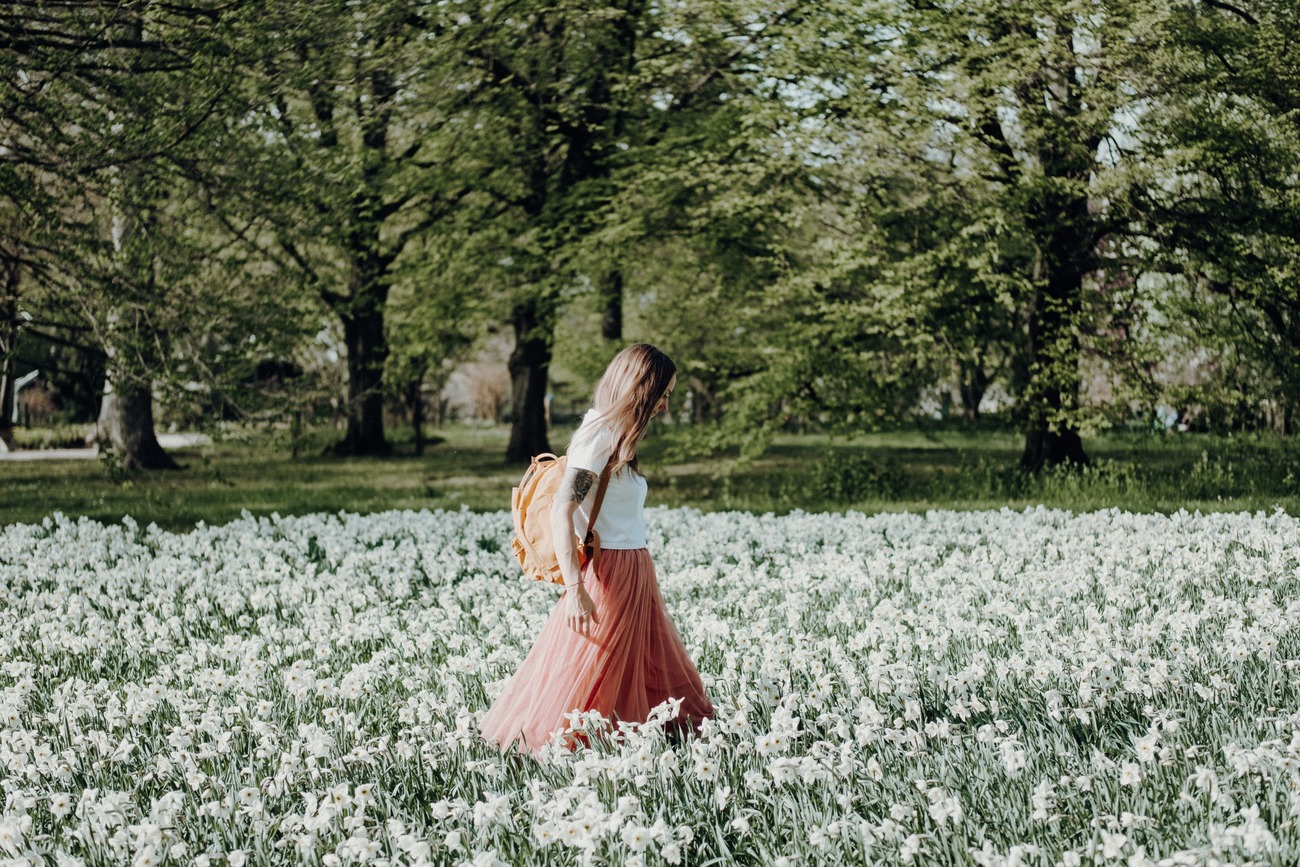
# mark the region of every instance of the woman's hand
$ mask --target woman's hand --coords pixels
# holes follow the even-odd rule
[[[579,583],[571,587],[566,586],[566,621],[569,627],[575,631],[586,636],[591,635],[591,627],[599,622],[595,609],[594,603],[583,585]]]

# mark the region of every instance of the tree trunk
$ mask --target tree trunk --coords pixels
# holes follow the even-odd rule
[[[959,389],[964,415],[968,422],[978,422],[980,415],[980,404],[990,384],[990,378],[979,363],[968,361],[960,361],[960,368],[961,379]]]
[[[424,383],[425,369],[420,367],[409,379],[406,389],[406,401],[411,420],[414,452],[416,456],[423,456],[425,448],[425,441],[423,435],[423,425],[425,418],[425,405],[422,394],[422,388]]]
[[[607,340],[618,341],[623,340],[623,275],[621,269],[615,268],[602,276],[599,288],[599,294],[602,305],[602,337]]]
[[[423,456],[425,449],[425,442],[423,434],[424,412],[423,400],[419,393],[420,387],[418,382],[415,386],[416,394],[411,408],[412,412],[412,418],[414,453],[417,456]]]
[[[515,307],[513,316],[516,342],[508,362],[512,386],[511,399],[511,433],[506,455],[507,461],[514,463],[528,462],[535,455],[551,451],[547,432],[545,403],[551,354],[549,312],[543,308],[544,302],[534,298],[521,303]]]
[[[302,411],[301,407],[295,407],[292,412],[291,419],[291,458],[297,459],[299,455],[302,425],[301,421],[302,415]]]
[[[384,332],[384,316],[382,303],[366,299],[357,313],[342,315],[347,353],[348,381],[347,427],[345,438],[327,449],[334,455],[388,455],[392,449],[385,436],[383,412],[383,373],[388,353]]]
[[[337,293],[330,287],[318,285],[323,298],[339,317],[343,327],[347,359],[348,385],[345,438],[325,448],[326,453],[341,456],[390,455],[391,447],[385,436],[383,375],[389,352],[385,331],[385,309],[392,278],[391,268],[403,245],[385,242],[384,225],[393,208],[384,203],[384,184],[396,169],[397,160],[388,152],[388,135],[396,92],[392,70],[379,63],[364,75],[370,99],[356,99],[351,107],[361,135],[361,149],[356,159],[361,171],[343,221],[346,227],[342,251],[350,267],[346,294]],[[316,122],[320,128],[319,145],[326,152],[341,147],[335,115],[343,105],[319,79],[309,87]]]
[[[116,384],[107,379],[97,426],[97,437],[101,450],[108,450],[118,455],[121,466],[126,469],[175,469],[179,466],[159,445],[154,431],[153,398],[150,389],[137,383],[126,381]]]
[[[161,447],[155,435],[151,373],[160,360],[155,351],[160,336],[142,311],[147,305],[168,303],[164,292],[158,289],[155,276],[159,191],[146,182],[141,164],[127,163],[113,172],[112,189],[116,207],[112,222],[112,239],[116,268],[104,294],[113,302],[102,319],[103,347],[108,362],[95,437],[101,452],[112,454],[124,470],[178,469],[178,465]],[[142,41],[145,27],[141,15],[132,15],[124,28],[127,40]]]
[[[1025,447],[1021,460],[1023,469],[1036,473],[1044,468],[1063,463],[1085,465],[1089,463],[1075,423],[1069,417],[1069,412],[1076,408],[1079,388],[1078,369],[1080,346],[1077,330],[1078,310],[1081,305],[1082,273],[1071,274],[1058,272],[1049,276],[1045,289],[1034,291],[1027,339],[1031,368],[1031,389],[1028,395],[1028,422]]]
[[[694,424],[700,424],[704,422],[717,423],[721,416],[719,402],[715,393],[714,384],[706,381],[699,377],[693,376],[689,378],[690,421]]]
[[[1061,463],[1083,465],[1089,463],[1078,432],[1081,342],[1086,278],[1098,268],[1098,244],[1103,235],[1101,220],[1090,199],[1090,180],[1096,171],[1098,150],[1108,133],[1108,122],[1088,104],[1089,92],[1078,71],[1087,65],[1076,57],[1076,37],[1068,19],[1048,25],[1019,10],[997,24],[998,37],[1026,38],[1043,32],[1051,46],[1038,68],[1014,86],[1020,123],[1036,131],[1021,138],[1032,141],[1033,165],[1028,167],[1013,145],[1015,133],[994,120],[988,130],[999,153],[1013,167],[1007,177],[1019,188],[1014,196],[1026,206],[1025,221],[1035,240],[1037,257],[1032,267],[1033,289],[1028,298],[1026,354],[1029,378],[1022,396],[1026,417],[1026,438],[1020,466],[1032,472]]]
[[[13,430],[13,422],[15,406],[15,391],[12,359],[8,355],[0,356],[0,454],[12,451],[16,448]]]
[[[1086,465],[1090,461],[1084,449],[1078,431],[1072,427],[1063,425],[1053,426],[1046,422],[1046,416],[1041,416],[1030,425],[1027,432],[1025,450],[1020,464],[1028,471],[1037,472],[1044,468],[1064,463],[1076,465]],[[1060,406],[1060,390],[1048,389],[1048,402]]]
[[[18,265],[11,261],[4,264],[3,294],[0,298],[0,453],[11,451],[15,448],[13,422],[16,396],[14,356],[19,328],[17,301]]]

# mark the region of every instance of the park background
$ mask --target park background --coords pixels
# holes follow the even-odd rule
[[[1293,0],[617,0],[14,0],[0,5],[0,619],[0,864],[393,867],[932,864],[988,867],[1300,863],[1300,455],[1295,443],[1300,344],[1300,20]],[[532,454],[562,448],[609,357],[639,339],[662,345],[681,370],[671,409],[641,447],[657,587],[717,712],[686,740],[665,738],[666,704],[641,721],[574,711],[555,730],[589,736],[591,748],[502,755],[476,728],[562,599],[519,572],[506,496]]]
[[[175,525],[254,512],[502,505],[521,460],[562,447],[602,365],[627,341],[654,341],[682,365],[673,413],[647,446],[661,502],[762,510],[1048,504],[1154,509],[1295,507],[1300,459],[1290,444],[1298,396],[1300,90],[1294,10],[1285,2],[910,3],[635,3],[10,3],[0,15],[0,443],[19,450],[98,444],[100,461],[5,464],[3,520],[31,520],[56,509],[113,520],[129,513]],[[206,433],[214,443],[169,455],[156,444],[156,429]]]

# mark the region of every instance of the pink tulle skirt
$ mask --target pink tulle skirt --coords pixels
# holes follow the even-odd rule
[[[698,674],[664,606],[648,549],[601,551],[599,580],[592,577],[589,563],[582,575],[599,621],[583,636],[566,624],[566,599],[560,598],[528,656],[481,721],[480,730],[485,739],[507,750],[512,744],[536,754],[557,730],[569,725],[565,715],[573,711],[597,711],[614,721],[644,722],[652,708],[669,699],[682,700],[676,721],[679,728],[693,728],[714,712]]]

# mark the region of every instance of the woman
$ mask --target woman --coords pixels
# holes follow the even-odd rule
[[[665,411],[676,380],[676,366],[663,352],[647,344],[635,344],[618,353],[597,383],[593,405],[569,443],[567,469],[551,512],[552,530],[566,589],[524,662],[484,717],[480,729],[485,739],[506,749],[516,743],[536,754],[556,731],[567,727],[566,713],[594,710],[615,721],[644,722],[653,707],[669,699],[682,699],[676,723],[681,728],[693,728],[714,713],[698,674],[664,607],[646,542],[643,510],[647,484],[637,467],[636,451],[653,416]],[[589,561],[580,573],[574,539],[585,535],[600,476],[608,464],[610,476],[594,528],[601,542],[598,575]]]

